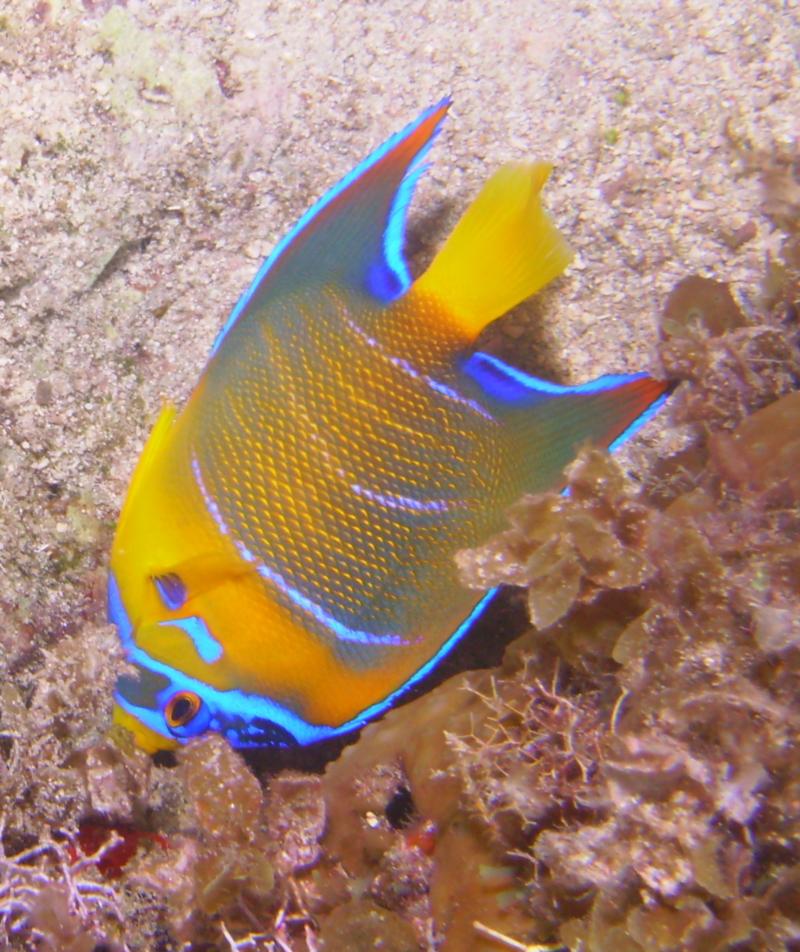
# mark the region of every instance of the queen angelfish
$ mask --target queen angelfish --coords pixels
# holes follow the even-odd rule
[[[384,712],[436,665],[465,634],[492,594],[479,598],[460,584],[453,555],[478,544],[504,525],[504,512],[520,495],[563,487],[563,470],[586,441],[613,447],[663,403],[668,386],[646,375],[604,376],[582,386],[560,386],[533,377],[473,346],[480,329],[563,272],[571,252],[539,201],[550,167],[542,163],[505,165],[490,178],[427,270],[413,282],[402,254],[405,215],[415,182],[450,103],[443,100],[389,140],[319,200],[272,252],[222,328],[195,388],[182,411],[165,407],[139,460],[118,524],[109,573],[109,611],[135,673],[119,677],[114,717],[149,751],[168,748],[212,729],[238,747],[306,745],[352,730]]]

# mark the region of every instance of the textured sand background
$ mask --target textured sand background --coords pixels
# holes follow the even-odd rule
[[[769,148],[797,137],[800,100],[796,58],[800,36],[797,2],[610,1],[321,3],[220,0],[114,4],[106,0],[4,0],[0,13],[0,646],[24,679],[35,676],[38,655],[22,651],[103,625],[103,565],[114,521],[135,460],[164,399],[185,398],[202,365],[216,331],[267,251],[319,195],[381,141],[447,92],[455,103],[413,207],[411,251],[423,261],[491,171],[502,161],[544,157],[556,163],[546,202],[578,253],[574,267],[541,301],[514,314],[504,331],[524,365],[566,381],[651,366],[656,316],[673,282],[691,271],[713,274],[752,294],[774,237],[759,210],[759,181],[742,172],[729,138]],[[646,431],[630,460],[658,445],[658,424]],[[101,730],[109,711],[96,712]]]

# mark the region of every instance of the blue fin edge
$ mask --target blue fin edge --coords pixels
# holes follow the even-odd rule
[[[548,397],[599,393],[612,390],[627,383],[651,376],[646,373],[604,375],[586,383],[571,386],[554,383],[526,373],[485,352],[477,351],[464,361],[462,368],[481,388],[487,395],[507,404],[529,402],[539,397],[543,399]],[[664,404],[670,394],[669,390],[657,399],[618,436],[608,447],[611,453],[654,417]]]
[[[611,375],[605,375],[588,382],[576,385],[562,385],[542,379],[526,373],[487,353],[476,351],[462,365],[464,371],[476,381],[486,393],[502,401],[511,403],[523,400],[530,400],[532,396],[562,396],[576,394],[589,394],[612,390],[625,383],[648,377],[646,373]]]
[[[613,453],[625,442],[633,436],[653,418],[661,409],[672,392],[669,390],[658,398],[614,440],[609,444],[608,448],[609,452]]]
[[[224,339],[276,262],[293,241],[313,220],[317,215],[368,170],[381,161],[386,154],[438,109],[452,101],[447,95],[442,100],[423,111],[415,120],[393,135],[348,173],[309,208],[286,235],[280,240],[262,264],[249,287],[239,299],[213,343],[210,358],[216,354]],[[389,214],[383,238],[383,247],[385,270],[378,266],[369,277],[369,290],[381,299],[391,300],[404,292],[410,284],[410,277],[402,252],[406,214],[417,181],[425,169],[424,159],[436,138],[441,127],[440,122],[426,144],[417,154],[412,164],[397,189]],[[381,286],[388,279],[385,271],[389,272],[388,282],[395,287]],[[385,299],[384,294],[392,295]]]

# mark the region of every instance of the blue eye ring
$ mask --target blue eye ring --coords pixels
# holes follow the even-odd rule
[[[164,711],[164,719],[169,730],[174,733],[179,733],[191,723],[200,711],[202,706],[201,698],[194,692],[186,690],[181,690],[172,695],[167,702]]]

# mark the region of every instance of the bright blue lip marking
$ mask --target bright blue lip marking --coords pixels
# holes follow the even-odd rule
[[[184,690],[196,692],[209,709],[208,728],[225,734],[235,747],[261,747],[263,743],[248,741],[245,728],[239,733],[231,725],[248,723],[257,719],[272,721],[285,731],[301,746],[319,742],[353,731],[386,711],[402,696],[427,675],[468,631],[498,590],[492,589],[484,595],[468,616],[433,657],[412,675],[405,684],[380,701],[361,712],[353,719],[337,727],[310,723],[292,711],[272,699],[237,690],[221,691],[185,674],[181,671],[156,660],[134,644],[128,649],[128,658],[134,664],[168,679],[171,685],[158,694],[158,709],[147,708],[132,703],[115,691],[115,698],[117,703],[151,730],[170,740],[175,739],[165,726],[162,710],[175,691]]]
[[[132,642],[133,627],[123,603],[116,578],[114,572],[109,568],[107,588],[107,615],[110,622],[116,626],[122,644],[126,646]]]

